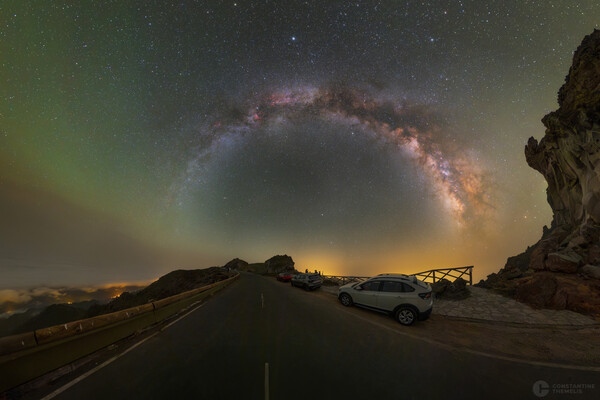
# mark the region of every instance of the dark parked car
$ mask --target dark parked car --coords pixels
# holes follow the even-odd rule
[[[292,286],[301,287],[307,290],[312,290],[321,287],[323,280],[321,276],[317,274],[306,273],[304,274],[300,274],[293,277],[291,281]]]
[[[288,282],[293,279],[292,278],[293,276],[291,272],[282,272],[277,275],[277,280],[280,281],[284,282]]]

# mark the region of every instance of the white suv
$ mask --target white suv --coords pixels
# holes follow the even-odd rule
[[[410,325],[417,319],[423,320],[428,318],[432,310],[433,305],[432,290],[430,285],[422,281],[417,280],[415,276],[410,276],[399,274],[381,274],[362,282],[352,283],[339,287],[338,298],[344,306],[350,306],[354,304],[371,309],[392,314],[398,322],[404,325]]]

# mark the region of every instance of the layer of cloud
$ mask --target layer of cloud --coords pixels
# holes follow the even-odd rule
[[[0,317],[9,315],[16,312],[21,312],[33,308],[42,308],[52,304],[67,303],[74,303],[83,301],[94,300],[101,302],[105,302],[118,295],[126,291],[131,292],[144,288],[147,284],[138,284],[121,283],[110,285],[103,285],[99,287],[76,288],[64,287],[38,287],[22,289],[4,289],[0,290]]]

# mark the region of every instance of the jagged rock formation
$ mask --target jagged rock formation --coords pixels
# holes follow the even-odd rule
[[[276,274],[287,271],[295,271],[294,267],[295,263],[291,257],[287,255],[276,255],[267,260],[263,263],[252,263],[250,264],[245,261],[238,258],[232,260],[225,265],[224,268],[234,269],[238,271],[242,271],[251,272],[263,275],[267,274],[270,275]]]
[[[230,270],[237,270],[246,271],[248,267],[249,263],[245,261],[238,258],[235,258],[223,266],[223,268]]]
[[[584,264],[600,264],[600,58],[600,31],[596,30],[592,34],[586,37],[574,55],[573,63],[565,82],[558,94],[559,109],[546,115],[542,121],[546,127],[546,136],[538,143],[534,138],[530,138],[525,149],[526,160],[530,166],[540,172],[548,182],[548,201],[553,211],[552,231],[549,236],[537,245],[531,256],[530,267],[535,270],[546,270],[570,273],[576,272]]]
[[[547,197],[553,212],[553,220],[550,228],[545,228],[541,240],[519,256],[509,258],[504,269],[497,274],[492,274],[482,286],[502,289],[506,292],[512,292],[518,299],[540,307],[565,308],[591,313],[600,313],[600,284],[596,281],[600,275],[600,180],[600,30],[596,30],[585,38],[573,56],[573,63],[565,82],[558,92],[559,109],[546,115],[542,120],[546,128],[545,135],[539,143],[532,136],[525,148],[526,161],[533,168],[541,173],[548,182]],[[580,296],[585,291],[589,297]]]
[[[287,255],[277,255],[264,262],[267,270],[267,273],[272,274],[289,271],[294,271],[294,267],[295,263],[291,257]]]

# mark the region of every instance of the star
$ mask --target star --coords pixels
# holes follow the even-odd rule
[[[15,181],[23,191],[45,189],[49,197],[65,199],[64,209],[85,210],[65,218],[65,226],[82,225],[88,212],[99,211],[119,230],[148,241],[147,248],[184,249],[194,255],[193,265],[217,265],[239,256],[262,262],[275,250],[292,254],[299,265],[305,260],[322,262],[324,268],[363,275],[380,272],[376,265],[389,265],[391,270],[410,273],[422,267],[477,264],[479,278],[497,270],[516,249],[531,240],[552,217],[545,195],[546,183],[537,181],[523,159],[523,142],[530,136],[543,136],[542,116],[556,108],[556,93],[569,69],[574,49],[600,22],[600,2],[554,2],[551,8],[538,1],[518,2],[508,8],[491,0],[443,2],[345,2],[232,2],[176,2],[177,7],[151,1],[132,9],[92,1],[78,7],[44,6],[31,1],[10,2],[0,36],[8,46],[0,64],[4,94],[0,98],[0,189]],[[59,250],[38,255],[48,266],[38,280],[57,276],[51,265],[98,265],[97,276],[109,279],[114,259],[85,260],[83,255],[97,252]],[[36,215],[22,202],[0,215]],[[52,248],[41,242],[15,245],[14,258],[29,256],[16,248]],[[150,274],[141,261],[131,274]],[[335,240],[336,252],[326,253],[328,240]],[[173,266],[172,257],[155,257]],[[40,238],[33,223],[31,238]],[[127,256],[123,250],[104,252]]]

